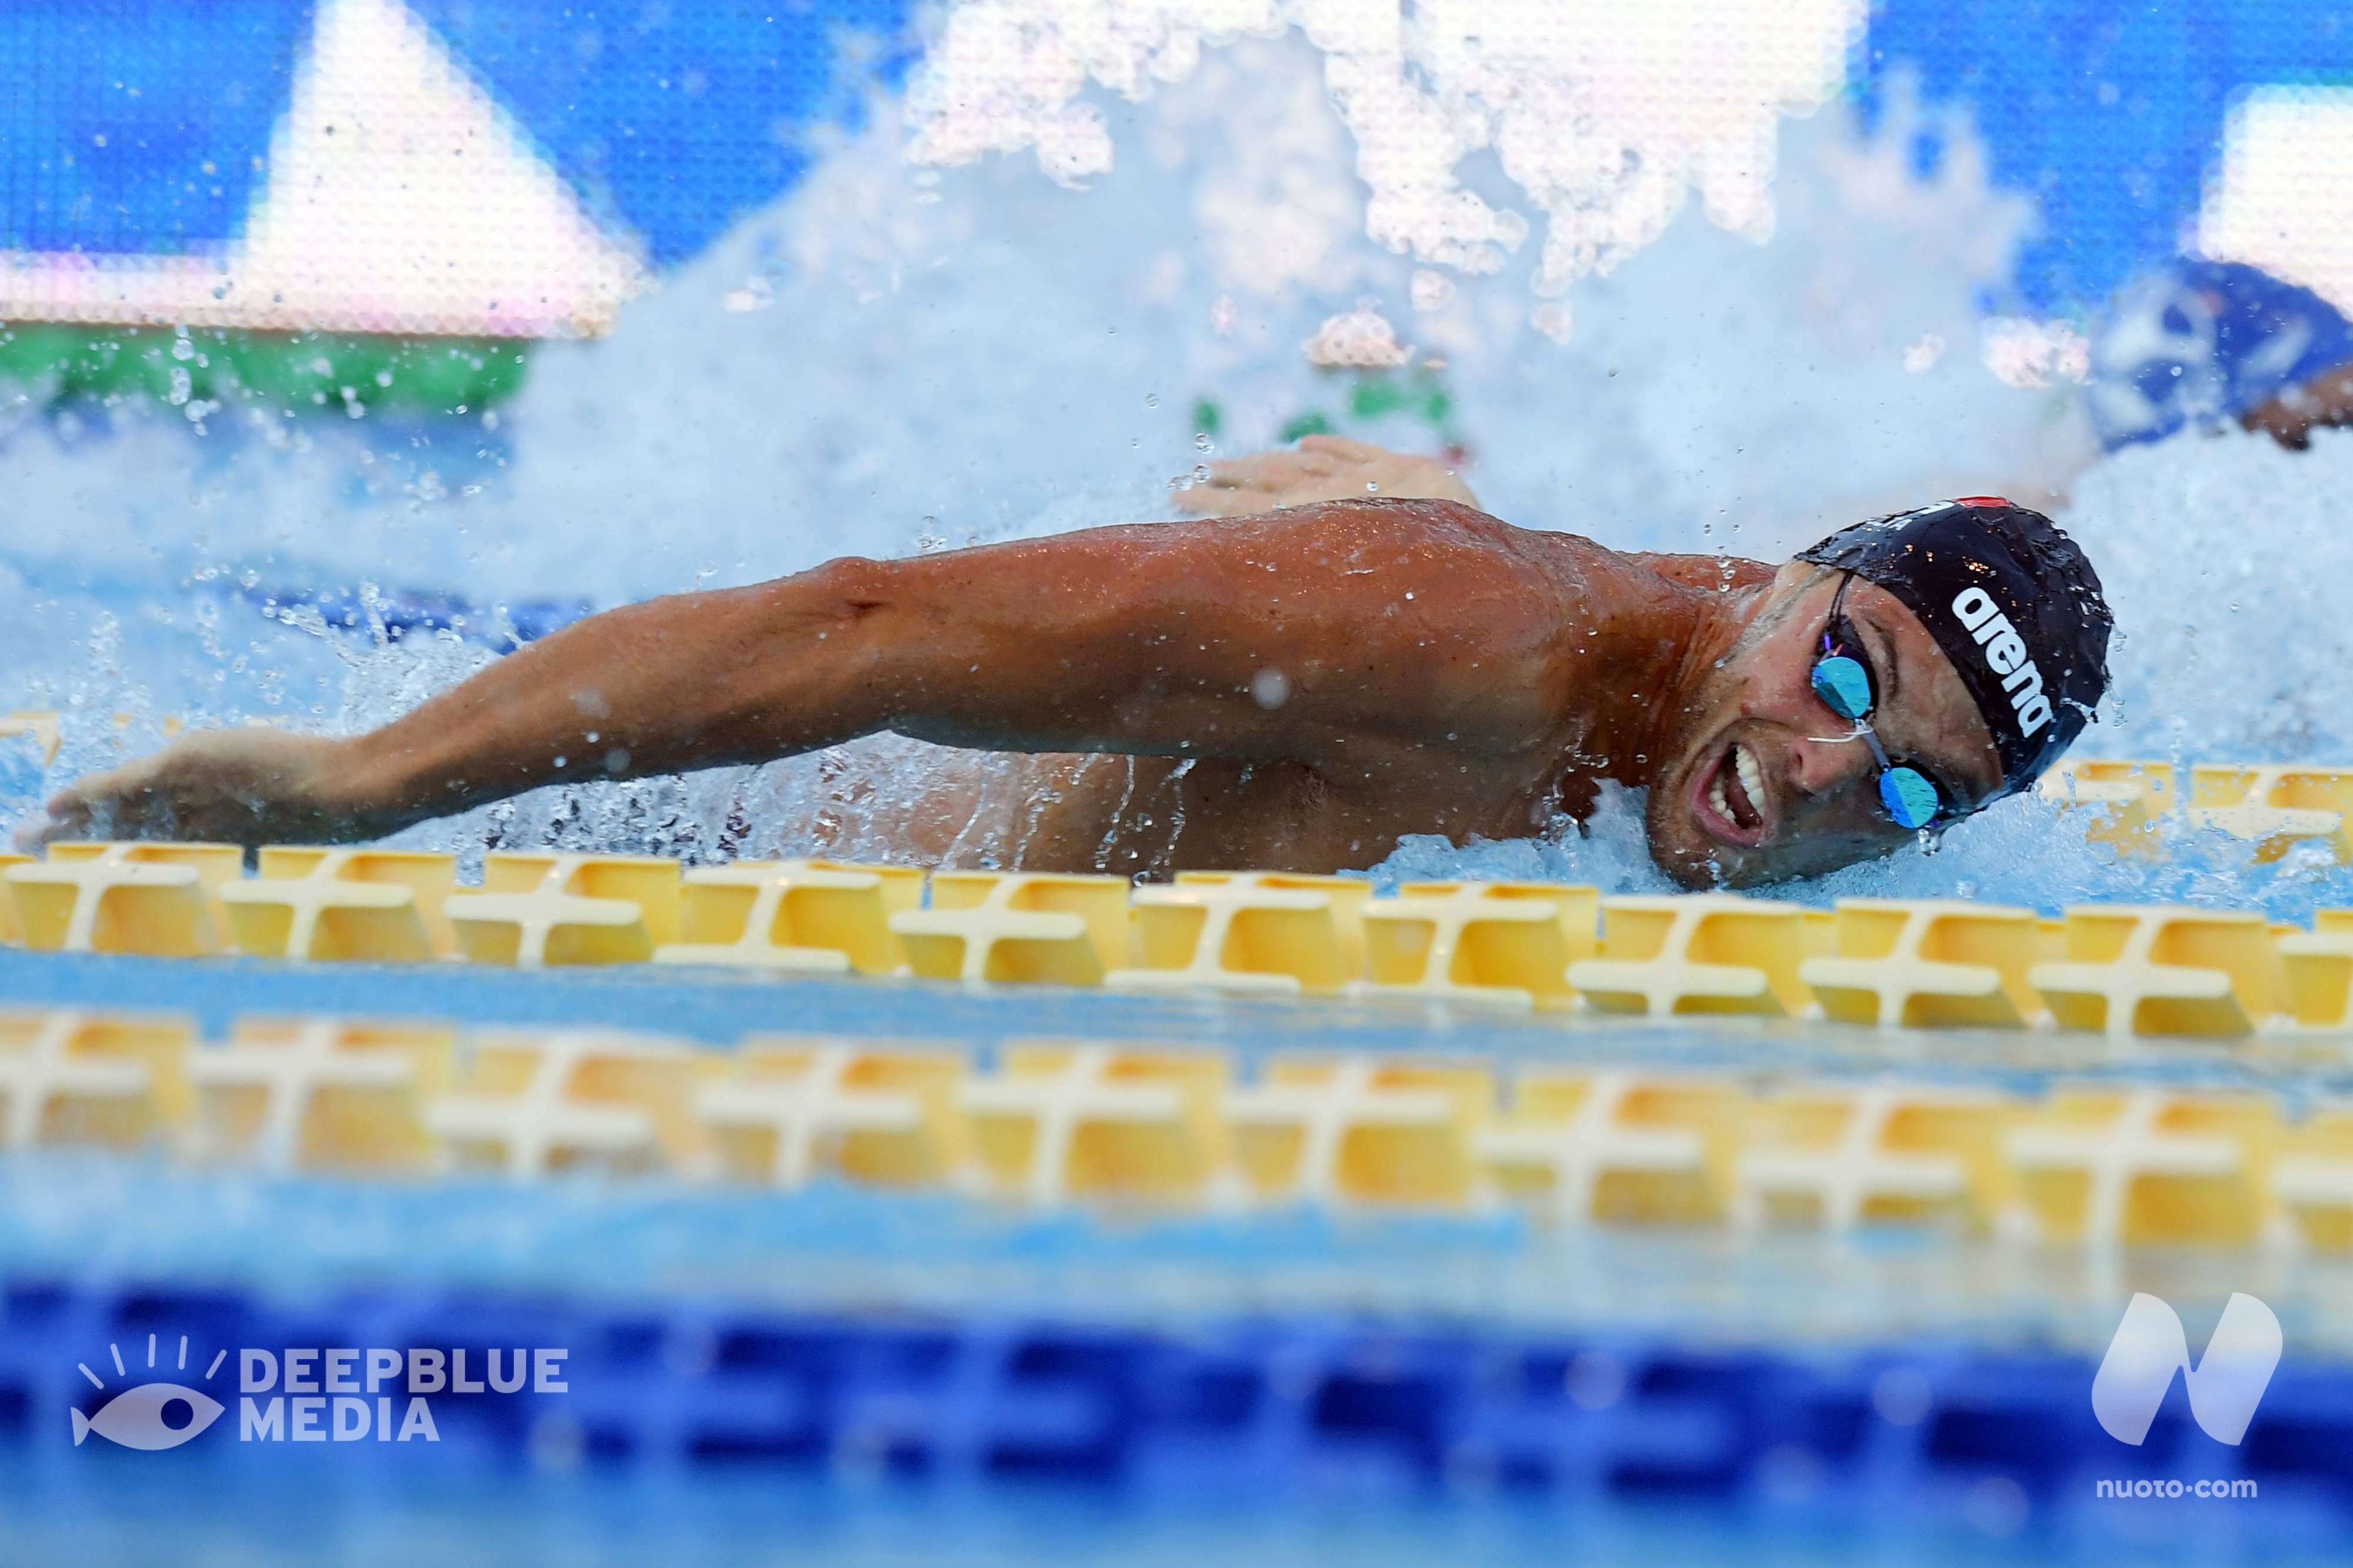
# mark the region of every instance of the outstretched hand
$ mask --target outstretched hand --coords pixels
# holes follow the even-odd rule
[[[374,835],[360,812],[338,802],[331,763],[341,742],[257,728],[191,733],[152,756],[77,780],[47,802],[46,816],[28,819],[16,828],[16,843],[27,852],[59,840],[152,838],[240,843],[322,842]]]
[[[1366,498],[1450,500],[1478,507],[1477,497],[1452,469],[1431,458],[1398,453],[1374,445],[1327,435],[1303,437],[1296,450],[1277,450],[1215,463],[1207,480],[1175,491],[1175,504],[1183,510],[1205,516],[1240,517],[1317,502]]]

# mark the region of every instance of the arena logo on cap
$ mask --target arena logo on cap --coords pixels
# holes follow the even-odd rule
[[[2041,671],[2029,654],[2024,640],[1993,599],[1982,587],[1968,586],[1955,597],[1950,607],[1986,654],[1987,660],[2012,701],[2022,736],[2031,736],[2046,726],[2052,718],[2052,705],[2043,691]]]

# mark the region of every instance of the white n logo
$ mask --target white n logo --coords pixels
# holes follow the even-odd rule
[[[2263,1302],[2243,1292],[2231,1295],[2200,1363],[2194,1369],[2189,1363],[2185,1332],[2178,1315],[2164,1300],[2145,1293],[2135,1294],[2094,1380],[2091,1399],[2097,1420],[2111,1436],[2129,1445],[2141,1445],[2178,1369],[2184,1374],[2192,1415],[2206,1434],[2223,1444],[2240,1444],[2281,1357],[2284,1338],[2276,1317]]]

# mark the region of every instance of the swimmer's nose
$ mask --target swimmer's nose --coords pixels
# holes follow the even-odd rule
[[[1858,730],[1851,738],[1831,733],[1802,737],[1794,743],[1789,765],[1791,786],[1800,796],[1824,795],[1873,772],[1873,763],[1868,745]]]

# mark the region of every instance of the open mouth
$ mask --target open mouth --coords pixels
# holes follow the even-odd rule
[[[1768,824],[1761,764],[1749,748],[1734,741],[1696,784],[1694,805],[1703,825],[1715,838],[1751,848],[1763,841]]]

